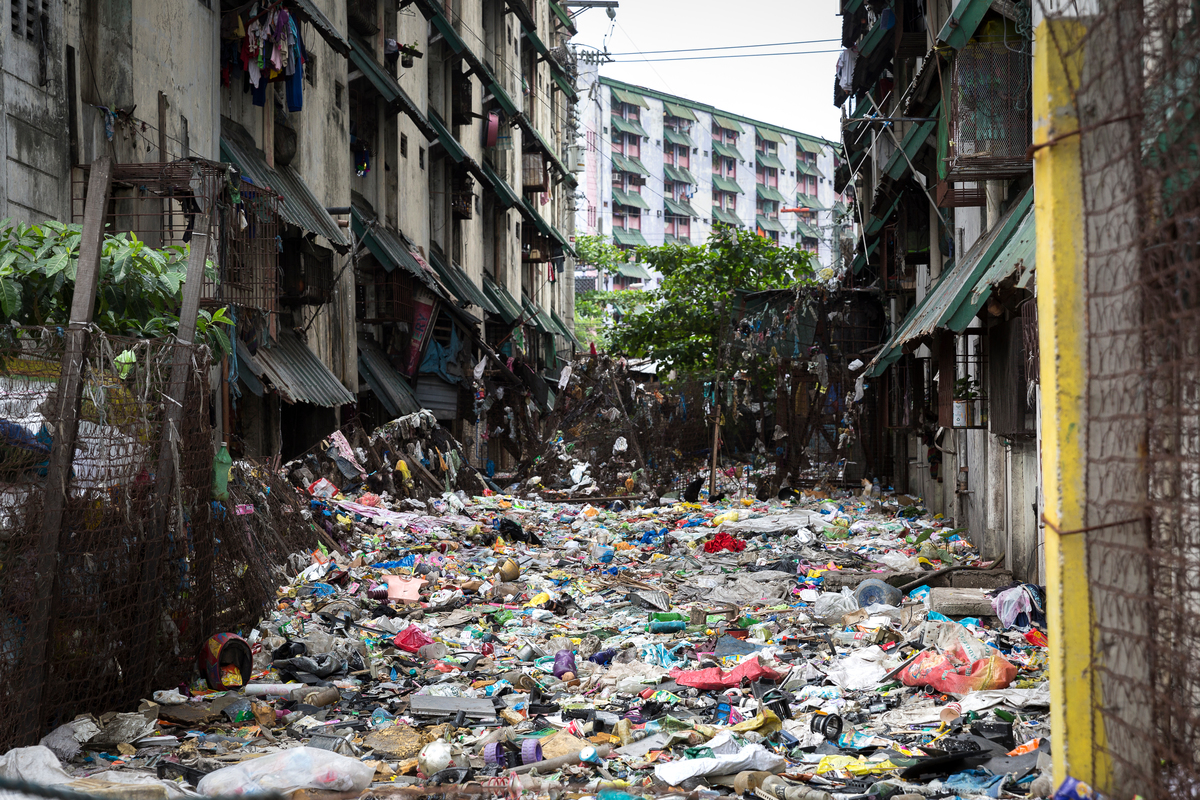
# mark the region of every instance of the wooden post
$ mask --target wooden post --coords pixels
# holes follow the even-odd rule
[[[57,392],[50,453],[41,526],[37,547],[34,590],[35,597],[25,638],[28,648],[25,659],[27,669],[19,740],[31,746],[41,735],[42,705],[48,673],[47,653],[52,632],[51,624],[59,540],[67,498],[77,435],[84,377],[83,370],[98,283],[100,258],[103,241],[103,222],[108,202],[113,165],[111,157],[103,156],[91,164],[75,286]]]
[[[158,583],[160,562],[169,522],[175,483],[176,451],[193,351],[191,347],[195,334],[204,269],[211,236],[212,212],[216,198],[207,198],[210,208],[201,210],[190,244],[190,248],[169,383],[163,398],[165,406],[162,423],[163,427],[156,476],[154,516],[145,547],[140,579],[138,606],[140,621],[134,635],[135,646],[140,648],[140,666],[131,672],[132,681],[142,680],[150,676],[154,651],[152,644],[152,630],[158,623]]]

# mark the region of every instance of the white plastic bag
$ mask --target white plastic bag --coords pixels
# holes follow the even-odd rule
[[[352,758],[317,748],[299,747],[248,761],[212,772],[201,779],[197,787],[198,792],[206,795],[245,794],[271,792],[289,793],[301,789],[311,789],[335,792],[361,792],[369,788],[376,768]]]
[[[1033,609],[1028,594],[1021,585],[1002,592],[992,599],[992,606],[1005,628],[1013,627],[1019,614],[1023,612],[1027,614]]]
[[[848,588],[843,588],[842,593],[825,592],[820,595],[813,606],[813,617],[833,627],[837,627],[844,615],[858,610],[858,603],[853,594]]]

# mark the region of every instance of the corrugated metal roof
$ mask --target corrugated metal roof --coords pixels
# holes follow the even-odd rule
[[[699,217],[701,216],[687,201],[677,201],[670,198],[664,198],[665,213],[672,216],[691,217]]]
[[[499,309],[498,315],[510,326],[523,316],[522,307],[511,294],[503,287],[498,284],[485,274],[483,278],[482,289]]]
[[[786,202],[786,198],[778,189],[762,184],[756,184],[756,194],[758,198],[770,201],[783,203]]]
[[[621,205],[645,209],[650,209],[649,203],[637,191],[625,191],[614,187],[612,191],[614,203]]]
[[[623,133],[632,134],[644,137],[650,136],[638,120],[632,119],[626,119],[615,114],[611,116],[611,124],[614,129]]]
[[[446,150],[448,155],[457,163],[461,163],[467,156],[465,149],[460,145],[441,120],[438,119],[436,115],[430,114],[429,119],[437,135],[438,140]]]
[[[688,169],[668,164],[664,164],[664,172],[668,180],[690,184],[695,184],[696,180]]]
[[[462,302],[475,305],[488,312],[499,315],[499,309],[461,268],[456,265],[450,266],[434,251],[430,251],[432,266],[441,277],[445,286]]]
[[[899,148],[895,149],[886,163],[883,170],[884,174],[896,181],[900,179],[910,170],[910,164],[916,157],[920,149],[934,130],[937,124],[934,120],[911,126],[903,139]],[[929,116],[936,116],[936,111]]]
[[[333,407],[355,402],[355,395],[346,388],[290,328],[280,327],[278,334],[278,342],[271,346],[261,346],[253,357],[239,341],[238,354],[242,367],[247,368],[256,377],[270,383],[289,402],[302,402],[325,407]]]
[[[501,203],[506,208],[519,207],[521,203],[521,196],[485,162],[481,166],[483,171]]]
[[[577,185],[578,181],[572,172],[570,172],[554,150],[524,114],[520,112],[515,118],[518,125],[522,130],[526,134],[560,174],[564,182],[573,187]],[[528,146],[531,142],[527,139],[523,145]],[[646,171],[641,174],[648,174]]]
[[[768,128],[756,126],[756,133],[758,137],[765,141],[769,141],[781,144],[786,144],[786,141],[781,134]]]
[[[612,235],[617,244],[627,246],[649,246],[640,230],[613,228]]]
[[[713,152],[720,156],[740,160],[742,159],[741,153],[734,147],[725,143],[719,142],[713,142],[712,146]]]
[[[820,154],[821,150],[821,145],[799,137],[797,137],[797,148],[808,153]]]
[[[755,156],[758,163],[766,167],[779,169],[782,170],[786,168],[783,163],[776,155],[760,151],[756,151]]]
[[[817,211],[826,210],[826,207],[820,202],[818,198],[812,195],[802,194],[797,195],[797,207],[808,208]]]
[[[720,128],[726,130],[730,130],[740,134],[745,132],[739,123],[731,119],[713,113],[712,118],[713,122]]]
[[[523,203],[535,225],[543,234],[555,240],[568,252],[574,257],[576,253],[565,236],[552,225],[544,219],[532,204],[528,198],[524,198]]]
[[[941,280],[936,284],[869,365],[869,374],[876,374],[900,357],[904,343],[926,336],[943,327],[956,332],[964,331],[981,304],[970,302],[968,296],[993,264],[1027,214],[1031,214],[1033,191],[1032,187],[1014,204],[994,227],[978,239],[953,269],[943,272]]]
[[[668,101],[664,101],[663,105],[665,114],[671,116],[687,120],[697,121],[697,118],[692,110],[686,106]]]
[[[623,276],[644,280],[650,280],[654,277],[643,265],[638,262],[626,262],[617,264],[618,273]]]
[[[737,193],[744,193],[744,191],[736,181],[725,177],[714,175],[712,181],[714,189],[721,191]]]
[[[613,97],[620,103],[648,108],[650,107],[648,101],[640,94],[625,89],[612,88],[611,92]]]
[[[408,383],[392,365],[391,361],[380,345],[372,339],[360,334],[358,338],[358,360],[359,370],[368,385],[393,418],[421,411],[421,407]]]
[[[981,306],[989,297],[993,288],[1014,273],[1020,273],[1017,285],[1023,288],[1028,282],[1034,270],[1035,265],[1036,235],[1035,216],[1032,208],[1026,214],[1015,234],[1009,240],[992,265],[977,283],[968,300],[975,307]]]
[[[437,138],[438,134],[425,115],[421,112],[412,99],[399,84],[395,77],[376,61],[370,49],[355,38],[351,40],[350,59],[379,93],[389,110],[402,110],[415,124],[428,141]]]
[[[281,197],[280,212],[285,220],[307,231],[323,236],[341,253],[349,251],[349,243],[341,229],[325,209],[325,204],[320,201],[296,171],[289,165],[273,168],[268,166],[264,154],[254,146],[254,140],[242,126],[222,116],[221,121],[221,155],[223,160],[236,165],[244,177],[257,186],[271,189]]]
[[[693,147],[694,143],[688,135],[670,128],[664,128],[664,139],[673,144],[688,147]]]
[[[371,206],[360,196],[352,195],[351,218],[353,234],[361,237],[367,248],[384,267],[388,273],[399,267],[415,276],[436,293],[441,293],[433,270],[417,261],[412,252],[412,247],[403,233],[391,230],[378,221]]]
[[[311,24],[333,50],[343,56],[347,56],[350,51],[350,45],[344,36],[311,0],[289,0],[290,10],[301,20]]]
[[[522,297],[527,323],[532,325],[539,330],[545,333],[554,333],[554,327],[549,317],[535,301]]]
[[[760,214],[756,219],[757,225],[765,231],[772,231],[782,233],[786,233],[786,228],[776,219],[770,218]]]
[[[713,218],[718,221],[723,223],[737,226],[741,226],[744,224],[740,218],[736,213],[713,206],[712,209]]]

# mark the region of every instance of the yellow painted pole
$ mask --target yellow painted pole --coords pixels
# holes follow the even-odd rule
[[[1106,790],[1112,767],[1101,750],[1104,742],[1103,721],[1099,711],[1099,681],[1092,668],[1094,629],[1087,578],[1086,534],[1058,534],[1085,527],[1086,343],[1085,309],[1086,271],[1079,135],[1054,138],[1079,129],[1072,87],[1078,86],[1083,61],[1076,46],[1086,29],[1079,19],[1044,20],[1036,31],[1033,81],[1034,143],[1039,146],[1034,159],[1037,280],[1042,398],[1042,460],[1046,519],[1045,546],[1050,662],[1051,717],[1055,787],[1068,775]]]

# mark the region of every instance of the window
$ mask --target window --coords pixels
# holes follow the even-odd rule
[[[425,168],[425,148],[419,148],[419,165],[421,169]]]
[[[401,156],[407,158],[408,140],[407,135],[402,133],[400,139],[400,152]]]
[[[597,223],[597,210],[595,206],[589,204],[587,212],[587,223],[588,227],[594,229]]]
[[[11,0],[11,27],[16,38],[24,37],[28,42],[34,42],[38,35],[43,17],[48,19],[49,13],[49,0],[30,0]]]
[[[335,82],[335,107],[343,110],[344,102],[345,85],[340,82]]]
[[[306,82],[315,87],[316,85],[317,61],[314,53],[306,50],[305,54],[304,73]]]
[[[595,131],[588,131],[587,136],[587,148],[589,152],[597,152],[597,135]]]

